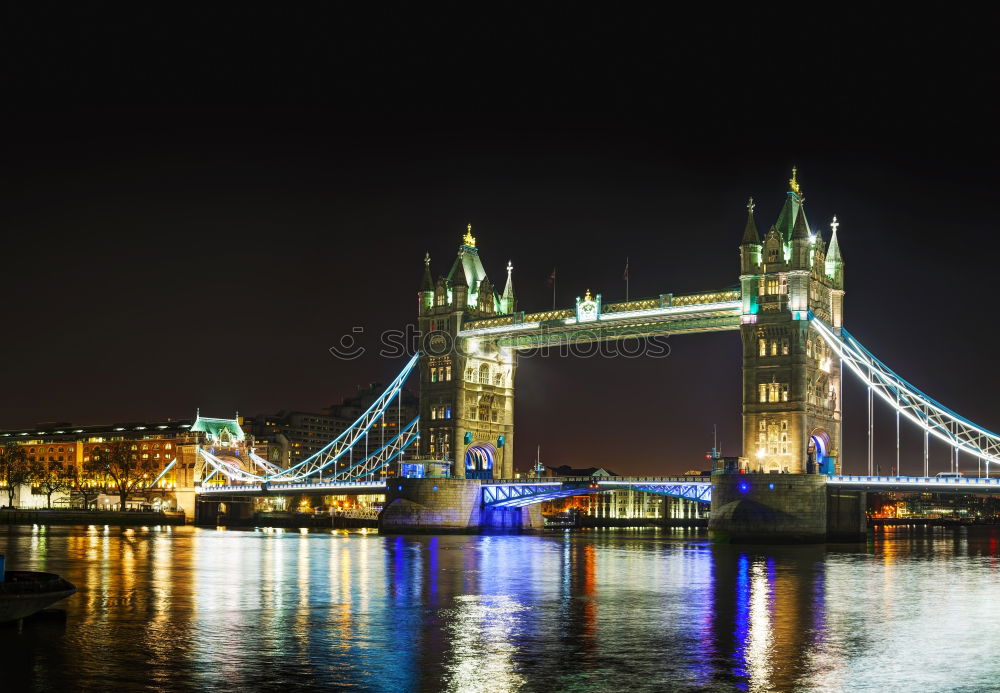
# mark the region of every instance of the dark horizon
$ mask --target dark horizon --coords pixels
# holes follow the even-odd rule
[[[1000,239],[995,221],[996,143],[990,51],[971,37],[960,55],[924,41],[928,29],[907,20],[845,15],[800,21],[825,53],[766,41],[775,13],[765,9],[741,27],[695,27],[689,35],[656,11],[605,26],[607,16],[581,16],[554,47],[545,35],[504,56],[495,50],[506,38],[496,23],[440,46],[425,22],[410,31],[406,10],[387,10],[389,29],[371,47],[408,35],[411,41],[379,53],[345,37],[361,18],[336,19],[338,41],[311,43],[308,16],[273,29],[272,40],[239,47],[230,61],[212,40],[213,16],[188,21],[193,49],[169,51],[174,61],[155,62],[157,47],[172,42],[172,26],[147,21],[112,51],[114,24],[81,21],[79,8],[59,17],[21,18],[6,76],[12,98],[1,113],[11,137],[1,162],[5,251],[1,282],[7,302],[0,429],[56,420],[82,424],[192,416],[197,406],[208,415],[265,414],[282,409],[319,410],[371,381],[388,382],[403,365],[368,355],[347,365],[327,351],[357,325],[368,348],[379,332],[414,323],[424,253],[431,253],[435,275],[445,273],[470,222],[491,280],[501,285],[511,259],[520,310],[543,310],[552,304],[546,277],[557,267],[557,304],[565,307],[588,288],[610,302],[625,298],[622,273],[628,257],[631,297],[724,288],[736,284],[746,199],[753,196],[762,231],[777,217],[792,165],[798,166],[809,222],[829,239],[829,220],[836,213],[846,266],[845,325],[890,367],[935,398],[992,431],[998,429],[990,300]],[[540,444],[546,465],[605,466],[618,472],[665,473],[701,468],[716,423],[727,455],[740,443],[739,338],[728,334],[671,338],[672,355],[666,360],[526,359],[518,376],[516,466],[525,470]],[[851,472],[864,467],[864,392],[845,388],[845,466]],[[881,412],[876,445],[894,460],[894,423]],[[935,36],[954,36],[975,22],[971,13],[935,26]],[[25,37],[44,27],[50,62]],[[269,17],[236,15],[233,34]],[[970,326],[970,336],[945,336],[957,323]],[[903,441],[919,457],[919,435]]]

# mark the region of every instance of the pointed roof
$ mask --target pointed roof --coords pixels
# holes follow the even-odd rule
[[[511,261],[508,261],[506,269],[507,269],[507,280],[503,294],[503,298],[508,301],[513,299],[515,297],[512,279],[512,274],[513,266]],[[510,304],[508,304],[508,310],[510,310]]]
[[[754,204],[752,196],[747,203],[747,220],[741,244],[745,245],[759,245],[761,242],[754,216]]]
[[[836,262],[843,262],[839,246],[837,235],[837,229],[840,225],[835,215],[831,223],[832,233],[831,239],[826,257],[827,262],[833,263]]]
[[[808,239],[810,235],[808,225],[805,218],[805,214],[800,201],[798,211],[792,231],[791,236],[792,239]]]
[[[797,168],[793,166],[792,175],[788,182],[789,188],[786,194],[786,198],[775,225],[784,242],[790,241],[793,236],[795,226],[804,200],[801,187],[797,180]]]
[[[430,269],[430,255],[427,253],[424,260],[424,271],[422,283],[422,290],[434,292],[434,284]]]
[[[237,419],[229,419],[200,417],[200,409],[195,422],[189,430],[196,432],[202,432],[207,433],[213,440],[218,440],[223,431],[227,431],[232,438],[237,441],[241,441],[245,439],[244,433],[239,424]]]
[[[478,251],[475,245],[475,239],[471,235],[471,223],[459,248],[457,257],[451,268],[447,277],[453,287],[460,286],[473,287],[473,292],[478,289],[480,283],[486,276],[486,272],[478,255]],[[461,267],[461,271],[457,271]]]

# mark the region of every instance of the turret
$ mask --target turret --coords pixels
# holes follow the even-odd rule
[[[428,311],[434,306],[434,285],[430,269],[430,255],[427,253],[424,260],[424,272],[421,286],[420,297],[420,314]]]
[[[471,231],[471,224],[469,224],[448,277],[452,291],[452,310],[463,311],[467,308],[478,310],[480,304],[479,291],[482,281],[487,275],[478,254],[476,246],[476,240]],[[489,312],[496,312],[491,288]]]
[[[512,275],[513,265],[509,260],[507,266],[507,279],[502,299],[502,312],[509,314],[515,312],[516,306],[516,302],[512,279]]]
[[[467,304],[469,286],[465,274],[461,266],[461,257],[462,251],[460,248],[458,265],[459,271],[453,273],[451,277],[452,300],[453,310],[464,310]]]
[[[790,265],[790,269],[797,270],[809,269],[811,247],[810,232],[805,217],[804,208],[800,199],[796,216],[791,235],[791,243],[792,247]]]
[[[751,274],[759,271],[762,247],[754,216],[754,204],[752,196],[747,202],[747,220],[740,248],[741,266],[741,274]]]
[[[840,225],[835,215],[831,223],[832,235],[825,261],[825,273],[832,281],[834,288],[839,289],[843,289],[844,283],[844,264],[839,246],[837,235],[837,230]]]

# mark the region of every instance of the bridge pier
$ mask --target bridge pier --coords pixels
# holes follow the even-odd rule
[[[833,487],[827,487],[827,541],[834,542],[850,542],[865,541],[867,534],[867,493],[863,490],[845,489]]]
[[[481,481],[473,479],[429,478],[425,479],[391,479],[387,482],[385,507],[379,517],[379,531],[385,533],[406,533],[473,532],[488,528],[507,529],[542,528],[541,508],[537,504],[523,508],[482,508]]]
[[[229,522],[243,523],[249,521],[253,516],[253,500],[248,498],[228,497],[214,497],[210,498],[200,495],[195,502],[194,524],[204,526],[225,525]]]
[[[812,474],[714,474],[709,532],[713,540],[731,543],[823,543],[827,537],[827,501],[826,476]]]

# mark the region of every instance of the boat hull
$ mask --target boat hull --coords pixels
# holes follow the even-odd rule
[[[0,583],[0,623],[22,619],[35,613],[77,592],[76,587],[56,574],[24,571],[6,571],[4,582]]]

